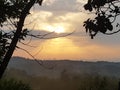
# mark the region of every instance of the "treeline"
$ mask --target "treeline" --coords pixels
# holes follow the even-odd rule
[[[63,77],[55,79],[46,78],[40,77],[32,78],[31,81],[32,81],[31,84],[34,90],[118,90],[118,79],[106,77],[103,77],[98,75],[96,76],[86,75],[84,76],[79,76],[68,78],[70,77]]]
[[[32,90],[30,86],[29,85],[24,83],[20,81],[18,81],[14,79],[1,79],[0,82],[0,90]]]
[[[42,77],[38,76],[38,77],[29,76],[23,72],[18,71],[19,72],[18,74],[16,69],[16,71],[15,74],[11,73],[11,76],[9,73],[9,77],[7,74],[5,77],[11,78],[13,74],[14,75],[15,76],[13,77],[19,80],[21,80],[26,83],[27,83],[31,86],[33,90],[118,90],[118,88],[119,78],[113,77],[102,76],[100,75],[95,74],[91,75],[89,74],[73,75],[67,74],[65,71],[61,72],[61,74],[60,78],[54,78]]]

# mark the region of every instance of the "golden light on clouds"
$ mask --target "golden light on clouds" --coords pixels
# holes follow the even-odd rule
[[[103,59],[114,58],[119,57],[120,49],[119,45],[120,45],[119,41],[120,35],[115,39],[116,36],[108,37],[110,38],[105,38],[105,36],[98,35],[94,40],[91,40],[89,36],[85,33],[85,29],[83,27],[83,22],[89,18],[93,18],[94,17],[93,14],[88,14],[88,12],[84,11],[83,5],[88,1],[86,0],[44,0],[43,4],[40,8],[40,6],[34,6],[31,10],[31,14],[29,14],[26,20],[25,27],[26,28],[27,28],[30,30],[36,30],[36,32],[41,31],[45,33],[54,32],[59,34],[54,34],[57,35],[61,35],[61,33],[70,33],[74,31],[77,33],[72,35],[71,36],[73,38],[69,38],[70,36],[66,37],[62,38],[51,39],[47,40],[38,40],[34,39],[32,40],[30,45],[38,45],[36,46],[38,47],[30,49],[32,48],[30,47],[19,45],[29,51],[32,55],[35,55],[36,54],[36,58],[41,59],[82,59],[80,58],[87,59],[100,59],[105,58]],[[17,50],[14,55],[19,56],[23,56],[23,55],[21,51]],[[29,55],[25,54],[25,51],[24,53],[24,57],[30,57]],[[36,53],[40,52],[37,55]],[[104,45],[107,44],[107,46]],[[107,43],[109,42],[110,44]]]
[[[97,60],[109,60],[109,61],[120,56],[119,55],[120,48],[116,47],[109,46],[105,45],[101,45],[96,43],[93,43],[93,40],[88,40],[87,38],[79,36],[80,37],[78,37],[74,39],[72,37],[70,38],[66,37],[53,39],[45,40],[36,40],[32,41],[32,44],[30,45],[34,45],[38,46],[36,48],[32,47],[30,48],[26,46],[27,47],[23,47],[27,50],[34,56],[34,54],[37,59],[49,60],[54,59],[62,60],[66,59],[75,60],[94,60],[92,59]],[[17,50],[15,54],[15,56],[20,56],[20,55],[22,56],[31,58],[28,54],[23,51],[24,52],[20,52]]]
[[[43,43],[42,42],[42,46],[41,44],[40,45],[38,48],[34,49],[33,54],[34,55],[37,51],[38,53],[40,49],[41,51],[40,52],[36,57],[43,59],[68,59],[68,57],[72,59],[75,58],[79,58],[76,56],[78,56],[83,53],[85,52],[81,50],[83,49],[79,47],[74,44],[70,39],[64,38],[57,38],[55,39],[48,40]],[[41,48],[41,46],[42,47],[42,51]]]
[[[60,33],[65,33],[66,31],[65,32],[65,27],[63,26],[56,25],[50,26],[52,25],[48,25],[44,27],[44,30],[51,32]]]
[[[60,26],[56,26],[58,27],[55,27],[54,31],[56,32],[54,33],[65,33],[65,31],[64,27]]]
[[[71,32],[77,28],[77,27],[81,27],[79,25],[83,24],[83,21],[86,19],[87,15],[81,12],[77,13],[71,12],[73,13],[69,13],[69,12],[65,14],[56,16],[56,15],[49,11],[45,11],[41,10],[42,11],[36,11],[32,12],[32,15],[31,15],[26,19],[26,23],[28,23],[32,21],[35,21],[33,22],[29,25],[27,25],[27,29],[28,28],[36,30],[40,30],[51,31],[49,32],[53,31],[61,33],[64,32]]]

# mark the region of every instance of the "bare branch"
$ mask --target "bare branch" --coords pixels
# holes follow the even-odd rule
[[[36,56],[42,51],[43,47],[41,48],[40,49],[35,55],[34,53],[34,58]]]
[[[112,35],[117,33],[120,32],[120,28],[119,30],[111,33],[103,33],[106,35]]]
[[[26,43],[24,43],[20,41],[20,43],[26,46],[33,47],[38,47],[36,46],[30,45]]]
[[[76,31],[73,31],[73,32],[65,34],[64,32],[64,35],[59,36],[61,35],[57,36],[51,37],[44,37],[49,35],[52,34],[54,33],[52,32],[48,33],[41,36],[42,35],[38,35],[28,34],[28,36],[31,36],[35,38],[42,39],[51,39],[63,37],[66,37],[74,33]]]
[[[33,58],[33,60],[41,66],[47,69],[51,69],[50,70],[54,68],[54,66],[49,67],[44,65],[44,62],[42,60],[38,60],[29,52],[25,49],[21,48],[17,46],[16,45],[17,48],[24,51]]]

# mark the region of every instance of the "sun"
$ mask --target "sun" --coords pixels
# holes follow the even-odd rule
[[[65,31],[64,27],[60,26],[56,26],[54,29],[54,32],[57,33],[64,33]]]
[[[60,33],[64,33],[65,31],[66,33],[65,28],[64,26],[52,25],[54,26],[50,25],[47,25],[49,26],[45,26],[45,30],[51,32]]]

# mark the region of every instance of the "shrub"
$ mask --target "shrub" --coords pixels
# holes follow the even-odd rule
[[[31,90],[31,89],[28,84],[25,84],[20,81],[17,81],[13,79],[6,80],[8,79],[3,79],[1,80],[0,81],[0,90]]]

